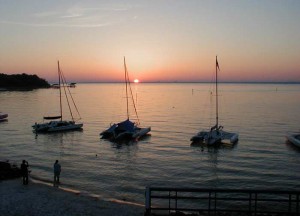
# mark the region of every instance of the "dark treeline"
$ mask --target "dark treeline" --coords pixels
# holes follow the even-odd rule
[[[50,87],[50,84],[44,79],[39,78],[37,75],[29,75],[24,73],[22,74],[17,74],[9,75],[0,73],[0,88],[2,88],[10,90],[28,90],[40,88],[46,88]]]

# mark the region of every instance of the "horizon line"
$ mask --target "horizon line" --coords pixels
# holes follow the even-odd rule
[[[257,81],[220,81],[219,84],[262,84],[300,84],[300,81]],[[178,83],[187,84],[205,83],[204,84],[208,83],[212,83],[214,82],[202,81],[144,81],[146,82],[141,82],[137,83],[131,82],[129,83],[138,84],[174,84]],[[105,83],[109,84],[120,83],[125,83],[122,81],[78,81],[76,82],[74,81],[68,83],[76,83],[88,84]],[[55,84],[57,82],[48,82],[51,84]]]

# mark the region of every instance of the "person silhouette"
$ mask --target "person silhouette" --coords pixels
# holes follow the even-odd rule
[[[23,180],[23,185],[28,185],[28,166],[29,166],[27,161],[23,160],[21,166],[21,172]]]
[[[59,181],[61,169],[61,166],[58,162],[58,160],[56,160],[53,166],[54,170],[54,186],[60,183]]]

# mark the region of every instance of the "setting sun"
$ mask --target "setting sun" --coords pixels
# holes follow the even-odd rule
[[[139,83],[139,80],[138,79],[134,79],[134,83]]]

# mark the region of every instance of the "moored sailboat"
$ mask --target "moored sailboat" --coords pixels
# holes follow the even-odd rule
[[[6,121],[8,117],[8,114],[0,112],[0,121]]]
[[[220,70],[217,57],[216,55],[216,71],[215,75],[216,75],[215,81],[216,91],[216,124],[212,127],[211,127],[209,131],[201,131],[199,132],[194,136],[190,139],[192,141],[192,145],[203,144],[205,144],[209,146],[216,146],[227,140],[232,144],[236,143],[238,141],[239,137],[238,133],[233,133],[227,132],[223,130],[223,126],[219,125],[219,118],[218,97],[218,71]]]
[[[300,133],[298,134],[290,134],[286,136],[287,140],[287,141],[300,148]]]
[[[60,132],[64,131],[77,130],[82,128],[83,127],[83,123],[76,123],[71,109],[70,102],[69,100],[71,99],[74,106],[79,116],[80,116],[79,112],[72,96],[68,86],[66,85],[66,81],[62,71],[61,72],[59,61],[58,62],[58,72],[59,84],[58,84],[60,100],[60,115],[54,116],[46,116],[42,118],[45,120],[51,120],[51,121],[43,123],[36,123],[32,126],[33,128],[33,132],[37,133],[46,132]],[[62,97],[62,88],[67,101],[72,120],[68,121],[63,119]],[[59,119],[61,120],[56,120]]]
[[[112,125],[106,130],[100,133],[101,138],[110,140],[116,142],[120,142],[132,140],[137,140],[142,137],[149,133],[151,131],[151,127],[147,127],[143,128],[138,125],[140,125],[136,107],[132,91],[131,89],[129,76],[126,65],[125,56],[124,58],[125,82],[126,90],[126,95],[127,115],[127,119],[123,121]],[[134,108],[136,117],[137,117],[137,122],[132,122],[129,118],[129,107],[128,94],[130,94]]]

